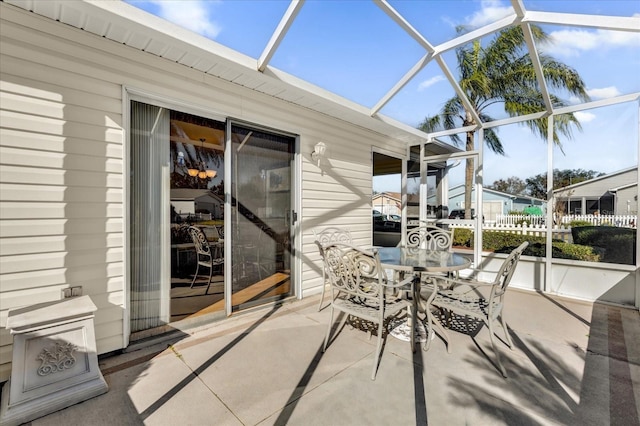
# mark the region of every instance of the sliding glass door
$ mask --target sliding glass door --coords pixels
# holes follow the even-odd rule
[[[293,162],[295,150],[295,137],[238,124],[230,124],[232,169],[231,216],[230,228],[232,235],[231,266],[231,308],[235,311],[261,303],[281,299],[293,294],[291,280],[291,252],[293,222],[296,218],[292,203]]]
[[[296,137],[200,116],[146,103],[131,101],[129,221],[130,328],[133,340],[149,335],[148,331],[178,321],[200,318],[204,315],[224,317],[234,311],[293,295],[291,280],[291,249],[294,219],[292,189]]]
[[[225,122],[211,119],[166,108],[133,101],[131,107],[130,158],[130,218],[129,222],[130,248],[130,328],[132,333],[152,329],[173,322],[218,312],[222,317],[225,313],[224,270],[224,180],[224,168]]]

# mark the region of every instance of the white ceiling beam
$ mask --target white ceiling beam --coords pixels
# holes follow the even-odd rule
[[[595,15],[560,13],[532,11],[527,11],[522,21],[548,24],[587,27],[591,27],[606,30],[640,32],[640,17],[623,17]]]
[[[473,150],[474,151],[469,151],[455,152],[450,154],[446,154],[430,155],[427,157],[425,157],[425,161],[430,161],[428,162],[437,161],[443,161],[461,158],[475,157],[479,157],[479,151]]]
[[[640,92],[615,97],[574,105],[555,109],[554,115],[569,113],[608,106],[629,102],[637,101],[640,100]]]
[[[376,114],[410,81],[429,63],[434,55],[434,50],[439,54],[465,44],[477,38],[479,38],[511,25],[520,20],[520,17],[515,14],[504,18],[496,22],[465,34],[461,36],[437,46],[435,48],[425,39],[396,11],[384,0],[375,0],[376,4],[389,16],[423,46],[428,51],[427,55],[423,56],[394,86],[391,90],[381,98],[371,110],[370,115],[372,116]]]
[[[435,46],[435,53],[440,54],[466,44],[476,39],[478,39],[515,24],[519,23],[521,19],[517,14],[513,14],[495,22],[462,35],[439,45]]]
[[[462,89],[449,69],[443,58],[440,55],[435,58],[446,77],[447,78],[469,114],[471,115],[477,126],[481,126],[482,122],[477,112],[470,102],[466,95]]]
[[[554,111],[552,115],[557,115],[570,113],[597,108],[620,104],[629,102],[640,101],[640,92],[634,93],[595,101],[559,108]],[[542,118],[551,114],[546,111],[540,112],[488,122],[483,123],[482,127],[486,129],[528,121]],[[453,134],[468,131],[472,127],[465,127],[447,131],[447,134]],[[436,137],[447,135],[443,132],[430,134],[428,135]]]
[[[413,77],[418,73],[430,62],[432,58],[432,53],[429,52],[424,56],[407,72],[403,78],[398,81],[390,91],[385,94],[371,110],[370,115],[374,115],[388,103]]]
[[[429,138],[440,138],[440,137],[453,135],[459,133],[464,133],[477,130],[478,126],[474,125],[472,126],[467,126],[459,128],[453,129],[444,130],[436,132],[430,133],[428,134]]]
[[[258,71],[263,72],[266,68],[289,29],[303,5],[305,0],[292,0],[287,10],[283,16],[267,45],[257,62],[257,67]]]
[[[548,112],[553,112],[553,106],[546,82],[542,66],[531,28],[530,24],[526,23],[522,23],[521,28],[523,32],[531,61],[534,69],[543,101]]]
[[[540,112],[528,114],[527,115],[512,117],[507,118],[483,123],[482,127],[485,129],[491,128],[523,122],[543,118],[551,114],[547,111],[540,111]]]
[[[429,52],[433,52],[435,47],[430,43],[415,29],[392,7],[388,4],[386,0],[373,0],[379,8],[380,8],[393,20],[403,29],[415,40]]]

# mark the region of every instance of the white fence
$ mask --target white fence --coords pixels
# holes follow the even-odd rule
[[[531,225],[540,225],[544,224],[545,220],[545,216],[537,216],[518,214],[512,214],[508,215],[498,214],[496,217],[496,224],[511,225],[515,225],[523,222],[524,221]]]
[[[637,225],[638,216],[634,215],[566,215],[561,218],[561,224],[567,225],[573,221],[582,221],[591,223],[594,226],[611,226],[635,228]],[[545,221],[545,216],[534,216],[514,214],[508,215],[496,215],[496,224],[505,225],[515,225],[526,221],[528,225],[544,225]]]
[[[621,227],[630,227],[635,228],[637,225],[637,221],[638,217],[635,215],[568,215],[562,217],[562,223],[566,224],[576,220],[588,222],[595,226],[605,225]]]
[[[490,231],[504,232],[525,235],[540,237],[545,237],[548,228],[544,225],[528,225],[525,223],[519,225],[501,224],[483,224],[483,230]],[[568,243],[572,243],[571,227],[567,225],[554,225],[552,228],[552,238],[564,241]],[[452,228],[473,228],[473,223],[453,223],[449,225]]]

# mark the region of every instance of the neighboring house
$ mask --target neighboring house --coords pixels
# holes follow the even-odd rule
[[[396,192],[382,192],[384,193],[375,194],[372,198],[372,206],[374,210],[378,210],[381,214],[386,215],[402,215],[401,194]]]
[[[636,166],[622,170],[564,187],[553,192],[561,206],[562,211],[567,214],[580,214],[629,215],[638,214],[637,184],[638,179]]]
[[[486,188],[483,188],[483,214],[485,221],[495,221],[498,214],[507,214],[514,211],[521,212],[528,207],[535,206],[540,207],[544,214],[546,210],[547,201],[527,196],[510,194]],[[449,211],[461,209],[465,209],[464,202],[465,191],[464,184],[449,188],[449,201],[448,205]],[[475,199],[475,187],[472,191],[472,200]],[[475,208],[475,202],[472,202],[472,208]]]
[[[191,189],[180,188],[176,189],[171,189],[170,194],[171,200],[171,204],[175,210],[175,213],[183,217],[186,215],[198,213],[207,212],[211,214],[213,219],[222,219],[224,212],[224,200],[219,197],[208,190],[204,189]]]

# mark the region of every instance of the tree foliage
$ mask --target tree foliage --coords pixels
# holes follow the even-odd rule
[[[525,182],[521,178],[514,176],[504,179],[499,179],[495,181],[492,185],[487,186],[487,188],[506,193],[515,195],[524,194],[527,187]]]
[[[592,170],[574,169],[564,169],[566,170],[553,169],[553,189],[555,190],[566,187],[570,185],[595,178],[604,175],[603,173]],[[530,195],[536,198],[547,199],[547,173],[542,173],[525,179],[526,185],[526,192]]]
[[[499,31],[485,46],[478,40],[456,49],[459,74],[458,83],[469,101],[469,106],[465,105],[457,95],[446,101],[438,115],[426,118],[418,127],[425,132],[479,125],[471,112],[470,106],[482,122],[495,121],[488,112],[500,104],[510,117],[520,116],[546,110],[546,108],[522,29],[518,25]],[[576,97],[584,101],[589,100],[585,85],[578,73],[570,67],[543,53],[538,54],[542,66],[545,80],[550,92],[558,90],[565,94]],[[581,129],[579,121],[573,114],[561,114],[553,120],[553,142],[560,145],[559,133],[571,139],[573,128]],[[472,159],[467,159],[465,171],[465,196],[466,218],[471,218],[471,190],[474,168]],[[504,154],[504,146],[497,133],[497,128],[486,128],[484,132],[484,141],[490,150],[499,154]],[[537,135],[546,140],[548,122],[546,117],[521,123],[531,129]],[[538,26],[532,24],[531,29],[536,45],[542,46],[549,41],[549,36]],[[466,133],[464,144],[466,151],[474,150],[475,129]],[[566,102],[554,94],[549,94],[554,107],[566,106]],[[458,134],[450,136],[455,145],[462,145],[462,140]],[[465,28],[460,28],[459,32],[465,32]]]

